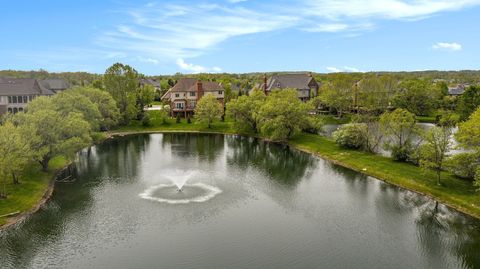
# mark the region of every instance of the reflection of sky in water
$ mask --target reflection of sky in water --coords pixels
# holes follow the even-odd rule
[[[480,266],[480,225],[478,221],[454,212],[426,198],[286,147],[269,144],[250,138],[214,135],[158,134],[126,137],[106,143],[81,153],[77,167],[78,178],[75,183],[58,185],[53,199],[44,209],[16,229],[0,235],[0,261],[3,268],[347,268],[353,266],[357,268],[475,268]],[[177,193],[171,182],[171,176],[187,177],[184,195],[205,195],[187,187],[197,184],[203,184],[221,189],[222,193],[205,202],[172,205],[143,199],[137,195],[154,186],[166,184],[170,189],[153,191],[152,195],[176,197]]]

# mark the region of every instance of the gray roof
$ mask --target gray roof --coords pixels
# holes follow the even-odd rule
[[[464,90],[470,86],[470,84],[458,84],[457,86],[453,87],[449,87],[448,90],[448,94],[451,95],[461,95],[466,91]]]
[[[6,96],[13,95],[52,95],[55,93],[46,88],[40,85],[36,79],[30,78],[0,78],[0,95]]]
[[[287,88],[302,89],[309,89],[312,84],[318,88],[318,85],[314,78],[308,74],[303,74],[288,74],[276,75],[267,80],[267,91],[271,91],[273,89],[283,89]],[[260,85],[263,86],[263,81]]]
[[[70,84],[66,81],[63,79],[48,79],[40,81],[39,82],[41,86],[54,92],[58,91],[62,91],[67,89],[70,88]]]
[[[139,78],[139,83],[142,85],[151,85],[156,88],[160,88],[161,86],[160,82],[154,79],[145,78],[141,78],[140,80]]]

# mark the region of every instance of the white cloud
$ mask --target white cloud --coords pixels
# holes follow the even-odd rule
[[[462,50],[462,45],[458,43],[455,42],[451,43],[442,42],[438,42],[431,47],[436,50],[440,50],[457,51]]]
[[[331,67],[326,67],[327,70],[332,73],[347,72],[352,72],[356,73],[361,72],[365,72],[359,69],[354,67],[344,66],[343,68]]]
[[[463,8],[480,4],[480,0],[413,0],[409,1],[401,0],[339,0],[335,1],[327,0],[304,0],[308,8],[304,10],[308,14],[335,20],[348,18],[379,19],[411,19],[427,17],[440,12],[459,10]]]
[[[159,61],[156,59],[151,58],[137,57],[137,60],[145,63],[150,63],[155,65],[159,64]]]
[[[152,59],[151,63],[157,64],[161,62],[174,62],[178,59],[189,59],[199,56],[216,48],[223,42],[239,36],[264,33],[287,29],[296,29],[313,32],[345,33],[345,36],[356,36],[365,31],[375,29],[380,22],[387,20],[416,20],[431,16],[442,12],[453,11],[480,4],[480,0],[340,0],[333,1],[327,0],[298,0],[287,3],[282,2],[255,4],[255,8],[244,5],[230,5],[229,3],[240,2],[244,0],[227,0],[222,3],[207,0],[201,3],[166,3],[161,1],[151,2],[146,5],[129,8],[122,11],[126,16],[122,24],[118,25],[113,29],[102,34],[96,41],[103,49],[114,50],[125,55],[138,55],[146,59]]]
[[[185,62],[184,59],[180,58],[176,60],[176,62],[179,67],[184,70],[190,72],[195,73],[214,72],[220,72],[222,71],[221,68],[217,67],[208,68],[203,66]]]
[[[334,67],[326,67],[326,68],[329,72],[336,73],[342,72],[342,70],[338,68]]]

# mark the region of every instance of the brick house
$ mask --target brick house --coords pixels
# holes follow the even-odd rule
[[[201,81],[194,78],[180,78],[177,83],[162,96],[162,100],[170,103],[172,117],[176,117],[178,115],[185,117],[193,115],[196,104],[200,98],[206,94],[213,94],[222,105],[224,105],[225,90],[221,84],[219,83],[208,81]]]

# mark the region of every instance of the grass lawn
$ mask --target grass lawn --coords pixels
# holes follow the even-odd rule
[[[27,211],[34,207],[42,198],[48,187],[50,181],[57,170],[63,168],[67,163],[66,159],[60,157],[50,160],[50,168],[48,172],[42,172],[40,164],[33,163],[30,168],[27,169],[21,177],[19,185],[15,185],[10,182],[7,183],[7,192],[8,198],[0,201],[0,216],[18,211],[22,212]],[[3,216],[0,220],[0,226],[6,223],[6,218]]]
[[[436,117],[434,116],[416,116],[417,121],[421,123],[436,123]]]

